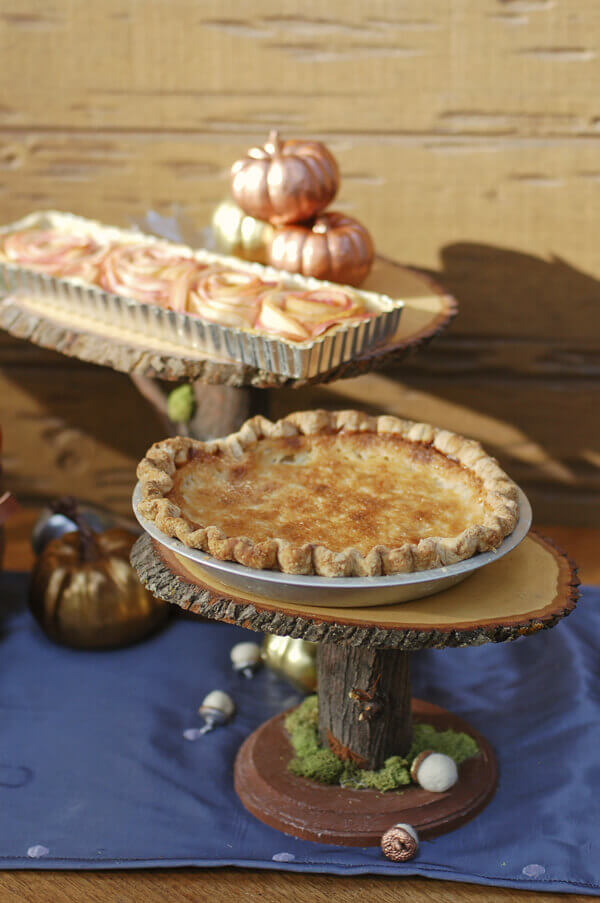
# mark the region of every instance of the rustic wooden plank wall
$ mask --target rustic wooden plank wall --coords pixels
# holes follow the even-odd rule
[[[301,393],[283,392],[272,399],[275,412],[318,403],[352,402],[431,419],[481,437],[531,494],[540,520],[600,524],[600,259],[597,252],[597,213],[600,196],[600,48],[600,6],[596,0],[388,0],[303,0],[255,0],[247,4],[227,0],[0,0],[0,51],[3,71],[0,101],[0,213],[4,222],[37,208],[56,207],[122,224],[151,207],[168,214],[174,202],[200,225],[227,190],[229,163],[274,125],[289,134],[321,137],[329,143],[342,164],[343,184],[337,205],[370,225],[380,252],[430,270],[459,297],[462,312],[449,334],[399,370]],[[4,336],[0,336],[0,417],[6,433],[7,481],[33,500],[67,489],[126,510],[134,461],[160,429],[125,377],[49,354]]]

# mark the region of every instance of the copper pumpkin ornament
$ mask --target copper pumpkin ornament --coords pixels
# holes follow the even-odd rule
[[[269,262],[272,266],[292,272],[340,283],[357,286],[365,279],[371,268],[375,254],[373,242],[367,229],[355,219],[342,213],[328,212],[319,215],[312,224],[284,226],[276,228],[269,249]]]
[[[120,646],[134,642],[160,625],[168,617],[169,605],[153,597],[141,584],[129,561],[130,551],[137,537],[128,531],[120,528],[111,528],[101,533],[94,533],[78,514],[69,514],[70,518],[78,524],[78,530],[53,539],[45,547],[33,568],[29,597],[30,609],[50,639],[61,644],[88,649]]]
[[[308,140],[281,140],[276,132],[272,132],[267,143],[262,147],[252,147],[243,159],[238,160],[232,167],[232,193],[237,203],[248,216],[276,224],[302,222],[313,217],[327,206],[334,197],[339,187],[339,171],[335,158],[321,142]]]

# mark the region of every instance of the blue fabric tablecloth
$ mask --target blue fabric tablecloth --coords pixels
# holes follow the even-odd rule
[[[416,653],[413,657],[413,692],[463,715],[493,743],[499,758],[500,784],[494,800],[475,820],[455,832],[422,844],[416,859],[403,865],[387,861],[378,848],[341,848],[296,840],[258,822],[243,809],[232,788],[232,767],[237,748],[254,728],[298,698],[287,684],[265,670],[249,681],[231,672],[228,652],[233,643],[252,636],[242,629],[214,623],[175,618],[164,631],[137,646],[112,652],[79,652],[57,647],[47,640],[24,607],[27,577],[16,573],[0,576],[0,868],[82,869],[228,865],[338,874],[418,875],[462,881],[534,889],[595,894],[600,890],[600,588],[585,588],[577,611],[553,630],[506,645]],[[192,743],[183,738],[184,729],[201,725],[195,710],[205,694],[216,687],[229,691],[239,708],[233,723]]]

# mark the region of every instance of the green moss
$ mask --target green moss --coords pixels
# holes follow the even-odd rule
[[[328,784],[339,784],[344,773],[344,764],[340,761],[327,749],[321,748],[315,752],[311,752],[301,756],[296,756],[289,764],[289,769],[293,774]]]
[[[293,774],[327,784],[339,784],[346,787],[375,789],[382,792],[400,789],[411,782],[409,770],[414,757],[427,748],[450,756],[458,765],[466,759],[478,754],[479,750],[475,741],[469,735],[448,730],[444,732],[437,731],[430,724],[414,724],[413,743],[407,757],[393,756],[387,759],[382,768],[375,771],[362,770],[351,763],[343,763],[328,749],[320,745],[318,734],[318,708],[317,695],[307,697],[293,712],[286,716],[285,727],[295,754],[287,767]]]
[[[175,422],[187,423],[194,415],[196,404],[193,389],[190,384],[183,384],[171,391],[167,399],[167,412],[169,419]]]
[[[478,754],[479,750],[476,742],[470,735],[450,730],[444,731],[436,731],[432,725],[426,724],[416,724],[414,730],[413,741],[409,755],[410,760],[426,749],[445,754],[452,758],[458,765],[465,760]]]

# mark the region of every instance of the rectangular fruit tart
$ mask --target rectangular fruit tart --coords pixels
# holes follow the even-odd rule
[[[311,376],[363,353],[396,331],[403,303],[380,294],[282,272],[257,264],[177,244],[135,231],[110,227],[70,214],[48,212],[33,214],[0,230],[0,274],[5,294],[21,290],[43,297],[51,307],[135,332],[142,339],[147,334],[196,351],[295,377]]]

